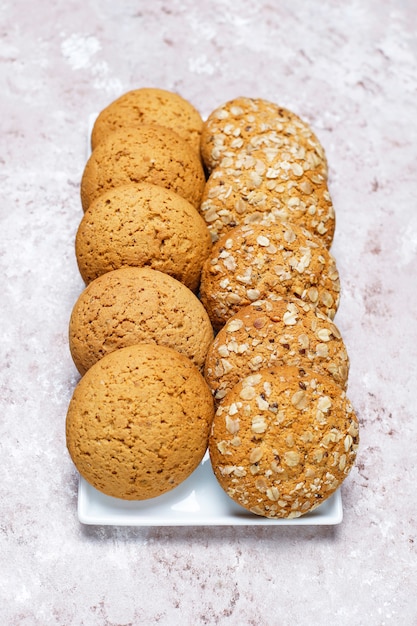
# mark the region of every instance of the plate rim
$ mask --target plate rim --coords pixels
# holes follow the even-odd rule
[[[268,526],[272,527],[283,526],[332,526],[339,525],[343,520],[343,506],[340,486],[323,504],[332,500],[332,513],[320,517],[317,513],[321,507],[317,507],[315,516],[311,517],[308,513],[297,518],[268,518],[251,514],[241,506],[242,516],[230,515],[203,516],[199,519],[194,518],[186,519],[186,515],[172,519],[164,519],[149,517],[140,518],[140,513],[134,517],[115,512],[100,516],[91,512],[91,503],[88,492],[96,492],[102,497],[104,497],[79,474],[78,491],[78,499],[77,510],[79,522],[84,525],[93,526],[148,527],[201,527],[230,526]]]

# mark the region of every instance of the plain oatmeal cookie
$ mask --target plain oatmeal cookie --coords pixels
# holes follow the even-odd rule
[[[243,152],[223,158],[221,165],[214,170],[207,181],[203,193],[200,210],[208,226],[213,242],[231,228],[240,224],[259,222],[266,225],[280,221],[285,221],[298,224],[306,228],[330,249],[335,229],[335,213],[328,188],[327,181],[321,173],[304,169],[304,161],[286,150],[275,147],[260,147],[248,153]]]
[[[211,393],[199,371],[188,358],[169,348],[155,345],[140,344],[116,350],[104,357],[89,369],[75,388],[67,413],[66,436],[68,450],[77,469],[87,482],[106,495],[129,500],[145,500],[166,493],[184,481],[197,467],[205,454],[214,411]]]
[[[154,343],[170,347],[190,358],[199,369],[203,368],[208,349],[213,339],[213,331],[207,313],[197,296],[184,285],[167,274],[148,268],[127,267],[106,273],[89,284],[79,297],[72,310],[69,327],[69,344],[72,357],[77,368],[82,375],[96,362],[105,355],[123,347],[140,343]]]
[[[91,144],[93,149],[114,131],[131,127],[136,128],[144,124],[154,124],[170,128],[183,138],[192,147],[195,152],[199,153],[203,121],[200,114],[192,104],[176,93],[156,88],[140,88],[125,93],[111,103],[101,111],[96,120],[92,131]]]
[[[209,441],[209,451],[214,472],[221,486],[234,501],[255,514],[272,518],[295,518],[312,511],[334,493],[346,478],[355,462],[359,439],[358,420],[344,390],[329,377],[301,368],[279,367],[262,370],[243,379],[227,394],[216,412]]]
[[[243,378],[264,368],[285,365],[303,367],[324,375],[330,375],[341,387],[346,388],[349,368],[349,360],[345,345],[338,329],[332,321],[318,310],[308,307],[304,310],[302,301],[297,302],[284,300],[274,302],[266,300],[256,302],[238,311],[218,333],[208,351],[205,367],[205,377],[212,391],[215,401],[221,400],[234,385]]]
[[[171,190],[153,184],[143,183],[124,185],[107,191],[92,202],[89,208],[84,214],[77,231],[75,245],[78,267],[86,284],[105,273],[126,266],[147,266],[169,274],[193,290],[198,290],[203,263],[208,258],[212,246],[210,236],[205,223],[198,211],[186,200]]]
[[[320,310],[326,315],[333,319],[337,310],[340,296],[340,284],[338,271],[334,259],[327,249],[321,245],[300,227],[282,222],[268,226],[257,224],[239,226],[231,230],[214,245],[210,255],[203,266],[200,289],[200,297],[216,330],[222,327],[230,317],[243,307],[259,300],[279,300],[283,298],[295,298],[312,307]]]
[[[237,156],[241,153],[249,153],[260,148],[289,151],[303,161],[303,169],[317,172],[327,177],[327,162],[324,150],[320,142],[308,124],[295,114],[287,109],[267,100],[256,98],[239,97],[225,103],[212,112],[204,123],[201,141],[201,149],[203,160],[209,172],[222,164],[223,159]]]
[[[170,189],[189,201],[195,208],[199,207],[205,184],[205,175],[199,156],[175,131],[161,126],[144,124],[136,129],[128,128],[113,132],[97,146],[86,163],[81,180],[81,203],[85,211],[95,199],[108,190],[128,183],[148,182]]]

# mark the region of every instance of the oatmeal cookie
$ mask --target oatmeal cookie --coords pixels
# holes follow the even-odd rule
[[[201,277],[200,296],[214,327],[219,330],[230,317],[240,309],[258,300],[279,300],[283,298],[295,298],[314,308],[318,308],[326,315],[333,319],[339,303],[340,287],[339,275],[332,255],[305,231],[294,224],[288,224],[281,222],[267,227],[257,223],[237,227],[231,230],[216,243],[204,265]]]
[[[77,368],[82,375],[97,361],[107,354],[123,347],[140,343],[154,343],[170,347],[190,358],[199,369],[203,368],[208,349],[213,339],[213,331],[207,313],[197,296],[184,285],[167,274],[148,268],[127,267],[106,273],[89,284],[79,297],[72,310],[69,327],[69,344],[72,357]]]
[[[81,202],[85,211],[94,200],[107,190],[126,184],[144,181],[170,189],[189,201],[195,207],[199,206],[205,183],[205,176],[199,156],[192,149],[175,131],[161,126],[144,124],[136,129],[128,128],[113,132],[97,146],[86,163],[81,180]]]
[[[100,112],[94,124],[92,132],[91,143],[93,149],[114,131],[129,128],[136,128],[144,124],[155,124],[172,129],[186,141],[195,152],[199,153],[203,121],[200,114],[192,104],[176,93],[156,88],[141,88],[127,92],[112,102]]]
[[[354,464],[359,440],[359,426],[353,408],[344,391],[330,378],[305,369],[286,366],[262,370],[242,380],[227,394],[216,412],[209,441],[209,451],[214,472],[221,486],[234,501],[255,514],[272,518],[295,518],[313,510],[335,492],[345,479]]]
[[[223,159],[237,156],[242,153],[249,153],[260,148],[289,152],[301,162],[304,170],[319,173],[327,177],[327,162],[324,150],[320,142],[308,124],[295,114],[287,109],[267,100],[256,98],[238,97],[215,109],[204,122],[201,140],[201,151],[204,163],[209,172],[219,166],[223,166]]]
[[[202,266],[212,247],[209,233],[203,219],[190,203],[171,190],[155,185],[143,183],[125,185],[107,191],[93,201],[89,208],[84,214],[77,231],[75,247],[77,260],[80,272],[86,284],[109,271],[125,266],[147,266],[169,274],[193,290],[198,288]]]
[[[259,222],[265,225],[281,221],[299,224],[307,229],[329,249],[333,240],[335,228],[335,213],[326,181],[322,174],[303,169],[303,162],[293,156],[290,152],[277,148],[259,148],[248,154],[242,153],[223,158],[221,165],[212,172],[204,188],[200,210],[209,228],[213,241],[236,225]]]
[[[320,374],[329,375],[342,387],[346,389],[349,369],[349,361],[347,351],[338,328],[329,318],[318,310],[307,307],[304,311],[302,301],[297,302],[284,300],[274,302],[266,300],[256,302],[238,311],[218,333],[208,351],[205,367],[205,377],[216,401],[222,399],[233,386],[241,379],[264,368],[284,365],[304,367]]]
[[[188,358],[169,348],[155,345],[139,344],[112,352],[93,365],[78,383],[69,405],[66,423],[66,440],[70,455],[79,473],[94,487],[106,495],[128,500],[144,500],[158,496],[171,490],[187,478],[201,462],[207,447],[209,431],[213,417],[213,402],[210,391],[199,371]]]

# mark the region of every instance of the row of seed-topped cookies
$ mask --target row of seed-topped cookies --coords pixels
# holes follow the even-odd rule
[[[329,250],[334,234],[335,216],[327,185],[327,164],[323,148],[307,124],[290,111],[260,99],[238,98],[214,110],[205,123],[202,135],[201,152],[209,174],[200,209],[210,230],[214,246],[203,268],[200,295],[214,327],[219,331],[209,350],[204,374],[217,404],[209,445],[212,466],[219,482],[231,498],[254,513],[269,517],[297,517],[315,509],[340,486],[354,463],[358,441],[358,422],[346,394],[349,360],[343,340],[333,321],[339,302],[339,277],[335,262]]]
[[[70,454],[81,475],[92,485],[107,495],[125,499],[142,500],[158,496],[176,487],[197,467],[206,451],[213,414],[213,398],[201,372],[213,337],[213,330],[207,313],[197,296],[202,266],[211,251],[211,238],[204,220],[198,211],[205,182],[199,149],[203,121],[192,105],[176,94],[157,89],[139,89],[123,95],[100,113],[92,128],[92,153],[86,164],[81,181],[81,197],[84,214],[76,235],[76,256],[81,274],[87,286],[76,302],[71,315],[69,337],[71,353],[82,378],[76,388],[68,410],[67,423],[67,443]]]

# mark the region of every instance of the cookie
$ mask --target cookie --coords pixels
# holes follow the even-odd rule
[[[214,110],[208,117],[203,126],[201,141],[201,151],[204,163],[209,172],[219,166],[223,166],[223,158],[235,157],[242,153],[249,153],[260,148],[284,151],[290,153],[300,161],[304,170],[319,173],[327,177],[327,162],[324,150],[320,142],[308,124],[295,114],[287,109],[267,100],[256,98],[239,97],[229,101]]]
[[[248,154],[242,152],[223,158],[222,165],[214,170],[206,183],[201,202],[200,210],[208,225],[213,242],[234,226],[256,222],[266,225],[280,221],[285,221],[303,226],[330,248],[334,236],[335,226],[335,213],[326,181],[322,174],[303,169],[303,161],[294,157],[289,151],[276,147],[255,149]]]
[[[359,440],[358,420],[344,391],[329,376],[322,376],[309,370],[285,367],[262,370],[242,380],[226,396],[216,412],[209,441],[210,457],[215,475],[225,492],[241,506],[258,515],[273,518],[296,518],[313,510],[333,494],[343,482],[354,464]]]
[[[303,303],[284,300],[274,302],[265,300],[256,302],[238,311],[218,333],[208,351],[205,367],[205,377],[216,401],[221,399],[243,378],[264,368],[285,365],[302,367],[324,375],[330,375],[342,388],[346,388],[349,368],[349,361],[347,351],[339,331],[329,318],[316,309],[303,310]]]
[[[231,316],[243,307],[259,300],[279,300],[285,298],[295,298],[314,308],[318,308],[326,315],[333,319],[338,307],[340,292],[339,276],[333,256],[303,229],[293,224],[287,224],[282,222],[268,226],[257,224],[239,226],[231,230],[214,245],[210,255],[204,264],[201,277],[200,296],[215,329],[221,328]]]
[[[80,222],[76,236],[75,250],[79,269],[84,281],[88,283],[106,272],[125,266],[147,266],[169,274],[193,290],[198,288],[202,266],[211,251],[210,235],[203,219],[190,203],[171,190],[147,183],[140,183],[117,187],[106,192],[93,201]]]
[[[205,183],[205,177],[200,158],[185,141],[173,130],[158,125],[142,125],[136,129],[128,128],[112,133],[96,147],[87,162],[83,172],[81,183],[81,200],[84,211],[88,208],[92,201],[108,190],[125,184],[145,181],[170,189],[189,201],[195,207],[199,206]]]
[[[144,500],[158,496],[171,490],[187,478],[201,462],[207,447],[208,436],[213,417],[213,403],[211,394],[201,374],[188,358],[169,348],[155,345],[139,344],[112,352],[93,365],[78,383],[68,408],[66,423],[66,440],[69,453],[79,473],[94,487],[106,495],[128,500]]]
[[[131,127],[136,128],[144,124],[155,124],[172,129],[190,145],[195,152],[199,153],[203,121],[199,113],[192,104],[177,94],[169,91],[155,88],[141,88],[127,92],[112,102],[100,112],[93,126],[91,141],[93,149],[114,131]]]
[[[190,358],[199,369],[203,367],[209,346],[213,339],[213,331],[207,313],[196,295],[185,286],[167,274],[148,268],[127,267],[107,273],[93,281],[80,295],[72,311],[69,327],[69,344],[72,357],[77,368],[82,375],[103,356],[117,349],[140,343],[153,343],[170,347]]]

